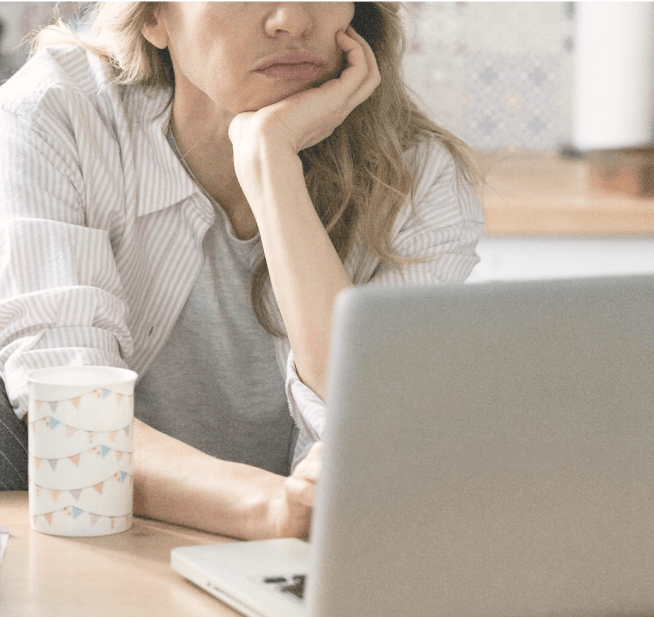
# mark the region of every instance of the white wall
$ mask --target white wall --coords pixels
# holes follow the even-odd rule
[[[622,275],[648,273],[654,274],[654,238],[525,237],[484,237],[477,248],[481,259],[468,281],[472,283],[499,280],[519,280],[611,275]]]

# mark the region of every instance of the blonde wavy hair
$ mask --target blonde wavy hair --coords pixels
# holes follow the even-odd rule
[[[405,37],[397,2],[356,2],[352,26],[370,45],[376,57],[381,76],[381,84],[326,140],[300,153],[307,186],[315,207],[341,260],[345,260],[355,242],[362,242],[382,261],[400,268],[409,261],[395,254],[391,245],[393,224],[401,208],[411,196],[419,170],[404,159],[404,152],[424,139],[436,140],[450,152],[462,177],[473,184],[478,180],[478,172],[469,151],[463,142],[433,122],[414,104],[401,77],[401,60],[405,47]],[[91,37],[80,37],[62,22],[40,31],[33,44],[33,50],[56,44],[70,43],[81,46],[105,59],[116,84],[157,90],[174,86],[174,75],[168,51],[155,48],[141,34],[142,27],[161,2],[99,2]],[[273,335],[282,336],[283,331],[270,291],[270,279],[264,255],[254,270],[251,292],[252,303],[261,325]]]

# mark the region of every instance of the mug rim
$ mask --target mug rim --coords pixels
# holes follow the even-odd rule
[[[67,387],[90,386],[104,387],[119,384],[124,384],[136,381],[138,376],[136,372],[126,368],[110,366],[94,365],[60,365],[30,370],[27,374],[27,383],[48,386],[63,386]]]

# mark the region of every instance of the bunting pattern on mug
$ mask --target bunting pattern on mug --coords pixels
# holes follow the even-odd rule
[[[42,486],[32,481],[38,498],[43,491],[49,493],[53,501],[56,503],[62,494],[68,493],[78,502],[84,491],[92,490],[101,495],[103,494],[106,486],[111,482],[116,482],[122,484],[126,482],[133,484],[133,474],[122,471],[118,471],[99,483],[74,489],[53,489]]]
[[[132,427],[132,422],[124,427],[110,431],[91,431],[72,426],[60,421],[53,416],[45,416],[28,423],[29,428],[34,432],[39,427],[55,429],[61,426],[61,430],[65,429],[66,433],[69,438],[79,432],[88,434],[90,443],[106,435],[113,444],[122,430],[125,436],[129,438]]]
[[[65,402],[69,402],[76,408],[79,408],[81,401],[86,397],[93,397],[103,399],[105,399],[113,395],[117,397],[118,405],[122,402],[123,398],[133,399],[133,395],[127,395],[120,393],[115,393],[108,389],[100,388],[93,391],[87,394],[75,397],[71,399],[66,399]],[[53,414],[56,413],[60,402],[64,402],[65,401],[46,401],[34,400],[34,404],[36,412],[40,412],[43,406],[47,406]]]
[[[39,521],[45,520],[50,526],[55,515],[62,515],[76,519],[82,516],[87,516],[90,521],[91,525],[95,525],[100,521],[109,524],[111,529],[117,529],[121,527],[126,529],[131,526],[132,514],[121,515],[117,516],[110,516],[98,514],[73,506],[67,506],[67,507],[41,514],[31,515],[33,526],[36,528]]]
[[[121,532],[132,527],[131,509],[134,483],[132,446],[133,436],[133,395],[117,392],[109,387],[98,387],[76,397],[74,390],[63,388],[60,400],[38,400],[60,392],[45,388],[39,397],[38,389],[31,391],[28,415],[30,519],[34,529],[48,533],[67,535],[95,536]]]
[[[79,467],[81,457],[91,455],[100,458],[105,458],[111,454],[115,456],[116,460],[120,463],[125,456],[125,462],[130,466],[132,454],[130,451],[120,450],[102,445],[98,445],[80,453],[74,455],[57,458],[46,458],[31,456],[36,470],[40,469],[41,465],[47,463],[55,471],[60,461],[64,460],[68,461],[77,467]]]

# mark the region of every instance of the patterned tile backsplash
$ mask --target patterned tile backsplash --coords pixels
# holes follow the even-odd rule
[[[554,151],[567,144],[569,139],[571,111],[572,19],[570,3],[554,2],[411,2],[406,4],[407,51],[405,61],[405,78],[421,103],[435,120],[479,150],[509,150]]]
[[[489,151],[506,150],[553,151],[569,143],[571,115],[571,59],[572,3],[564,2],[410,2],[405,4],[404,16],[407,29],[406,80],[421,103],[434,119],[476,148]],[[48,22],[57,2],[0,2],[0,17],[7,27],[0,62],[0,81],[24,56],[14,48],[27,33]],[[66,14],[84,3],[59,2],[60,13]]]

